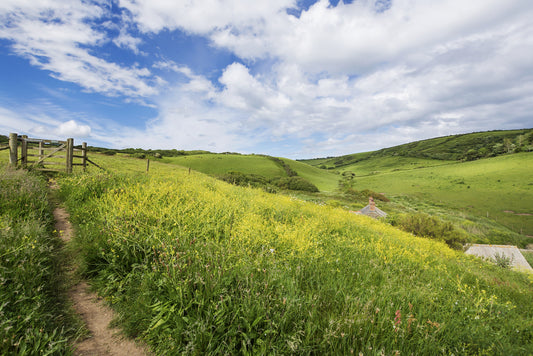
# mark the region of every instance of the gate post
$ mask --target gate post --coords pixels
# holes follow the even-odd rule
[[[39,141],[39,160],[41,160],[43,158],[44,154],[44,145],[42,141]]]
[[[82,144],[82,161],[83,171],[87,170],[86,169],[87,163],[87,144],[88,143],[84,142]]]
[[[21,157],[22,167],[26,168],[27,164],[27,150],[28,144],[26,140],[29,137],[26,135],[22,135],[21,155]]]
[[[73,160],[73,151],[74,145],[73,138],[69,138],[67,139],[66,156],[66,172],[68,173],[72,173],[72,169],[73,165],[72,166]]]
[[[18,156],[18,150],[17,133],[10,133],[9,137],[9,141],[10,153],[9,162],[10,166],[14,168],[17,166]]]

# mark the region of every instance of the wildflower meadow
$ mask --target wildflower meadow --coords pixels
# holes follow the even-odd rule
[[[119,313],[118,322],[129,335],[146,341],[156,354],[356,354],[360,355],[437,354],[533,354],[533,279],[526,274],[500,268],[449,248],[441,242],[415,237],[386,224],[336,208],[305,202],[290,196],[269,194],[257,189],[233,186],[193,171],[177,170],[155,174],[95,172],[64,177],[59,180],[61,197],[65,200],[76,228],[76,244],[83,259],[82,273],[91,279],[99,292]]]

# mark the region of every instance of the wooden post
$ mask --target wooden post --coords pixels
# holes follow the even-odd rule
[[[147,159],[147,164],[146,171],[148,174],[149,171],[150,159]]]
[[[21,154],[21,159],[22,167],[24,167],[25,168],[27,164],[27,150],[28,144],[26,140],[29,137],[26,135],[22,135]]]
[[[10,166],[14,168],[17,166],[18,156],[18,150],[17,133],[10,133],[9,137],[10,157],[9,162]]]
[[[84,142],[82,144],[82,161],[83,171],[85,171],[87,166],[87,144],[88,143]]]
[[[40,141],[39,144],[39,160],[41,160],[44,155],[44,145],[42,141]]]
[[[72,173],[73,154],[74,142],[73,138],[69,138],[67,139],[66,156],[66,172],[68,173]]]

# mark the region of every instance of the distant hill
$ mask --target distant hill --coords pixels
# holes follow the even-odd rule
[[[385,157],[405,157],[449,161],[463,160],[467,161],[497,156],[502,154],[526,151],[533,151],[533,129],[523,129],[519,130],[491,131],[448,136],[418,141],[370,152],[351,154],[342,156],[305,160],[300,161],[320,168],[335,169],[368,160]]]
[[[265,155],[244,155],[233,153],[227,153],[217,154],[212,153],[206,154],[185,155],[172,157],[163,157],[162,162],[169,163],[191,168],[197,171],[221,178],[229,182],[237,182],[241,185],[264,186],[272,183],[276,186],[284,185],[283,182],[294,183],[298,181],[304,180],[309,182],[321,191],[331,191],[337,188],[338,181],[339,177],[334,174],[303,163],[294,161],[289,159],[273,157]],[[284,180],[280,183],[279,181],[280,177]]]

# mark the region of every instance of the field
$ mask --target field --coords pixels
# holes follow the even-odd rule
[[[341,167],[335,170],[344,173],[352,173],[356,176],[374,175],[376,174],[408,170],[439,166],[458,163],[454,161],[448,161],[429,159],[406,157],[392,157],[379,157],[367,160],[360,161],[359,163],[351,164]]]
[[[256,155],[216,154],[202,154],[200,155],[181,156],[175,157],[163,158],[160,162],[175,164],[185,167],[189,167],[200,172],[211,175],[221,175],[232,171],[236,171],[247,174],[256,174],[270,178],[280,176],[286,176],[286,172],[271,159],[265,156]],[[298,175],[306,179],[318,187],[319,190],[326,192],[335,190],[338,185],[338,176],[332,173],[295,161],[287,159],[283,159]]]
[[[198,171],[212,167],[215,176],[229,167],[215,161],[233,160],[231,169],[272,174],[286,174],[274,160],[261,156],[209,155],[193,160],[197,168],[178,162],[177,158],[151,159],[149,172],[145,172],[147,161],[118,154],[111,156],[93,154],[91,158],[106,170],[91,167],[85,174],[78,168],[74,175],[57,175],[61,198],[70,212],[77,232],[73,242],[81,257],[80,272],[119,314],[117,322],[129,336],[145,341],[156,354],[428,354],[499,354],[528,355],[533,353],[533,275],[505,269],[449,248],[443,242],[412,236],[385,223],[349,213],[345,209],[299,200],[295,195],[269,194],[259,189],[232,186]],[[37,187],[36,194],[0,211],[13,211],[28,219],[46,227],[37,234],[23,231],[12,218],[2,218],[3,254],[14,258],[2,259],[2,282],[18,288],[0,289],[0,312],[5,319],[3,350],[20,350],[20,340],[40,351],[44,344],[61,354],[69,352],[67,341],[75,336],[74,328],[59,330],[56,322],[69,319],[60,295],[43,293],[53,301],[49,302],[33,290],[55,290],[60,271],[35,262],[32,252],[57,267],[59,263],[46,197],[46,184],[42,177],[18,171],[19,177],[2,179],[4,195],[28,184]],[[412,160],[399,160],[376,173],[352,178],[356,188],[370,188],[394,199],[388,206],[398,209],[401,205],[420,210],[462,208],[466,216],[497,201],[497,209],[488,211],[491,217],[515,199],[514,211],[528,213],[531,199],[530,180],[531,154],[523,153],[470,162],[409,169]],[[287,165],[331,195],[341,175],[283,159]],[[477,208],[463,205],[469,198]],[[44,272],[44,279],[34,278]]]
[[[237,171],[243,173],[253,173],[269,177],[274,176],[280,176],[284,175],[283,169],[277,165],[271,160],[263,156],[255,155],[218,154],[201,154],[199,155],[181,156],[175,157],[163,158],[162,162],[174,164],[193,169],[211,175],[223,174],[229,171]]]
[[[384,224],[337,209],[317,205],[286,196],[268,194],[259,190],[232,186],[192,171],[169,168],[156,174],[123,174],[96,172],[61,178],[61,194],[69,207],[78,232],[77,241],[85,257],[83,270],[109,302],[121,313],[120,321],[129,334],[147,341],[156,353],[219,354],[363,353],[470,354],[532,353],[530,340],[533,336],[531,302],[533,290],[526,274],[509,271],[449,249],[444,244],[415,237]]]
[[[514,231],[528,235],[533,235],[533,203],[533,180],[531,174],[533,166],[533,153],[520,153],[469,162],[465,162],[405,171],[397,171],[363,177],[354,177],[354,187],[361,189],[365,188],[384,193],[388,196],[409,196],[441,206],[461,211],[468,214],[488,217],[503,225],[508,227]]]

